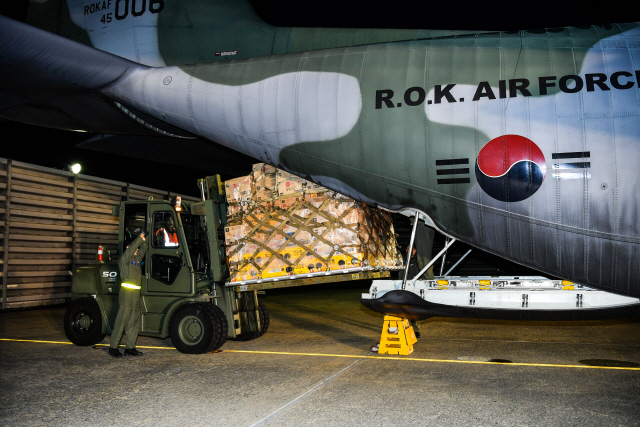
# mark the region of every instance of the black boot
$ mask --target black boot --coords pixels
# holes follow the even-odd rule
[[[113,357],[122,357],[122,355],[119,350],[120,349],[114,348],[109,348],[108,354]]]
[[[144,354],[134,348],[132,349],[125,349],[124,354],[126,356],[141,356]]]

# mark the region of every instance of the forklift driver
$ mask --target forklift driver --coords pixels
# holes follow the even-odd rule
[[[121,279],[121,287],[119,293],[119,307],[110,341],[109,355],[115,357],[122,357],[118,347],[124,330],[126,343],[124,356],[142,356],[142,352],[136,350],[135,345],[139,330],[139,305],[142,273],[140,264],[144,257],[147,249],[147,245],[144,230],[136,229],[134,233],[139,235],[126,249],[118,261]]]
[[[156,231],[155,236],[158,246],[163,247],[176,247],[179,245],[175,227],[172,220],[165,224],[165,226],[161,227]]]

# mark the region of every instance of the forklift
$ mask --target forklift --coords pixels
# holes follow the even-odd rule
[[[265,305],[257,297],[257,291],[245,287],[241,293],[237,287],[225,287],[229,274],[224,245],[224,228],[227,222],[224,188],[218,174],[197,181],[202,193],[202,200],[197,202],[182,201],[180,197],[170,200],[126,201],[113,208],[113,215],[119,217],[119,254],[136,238],[135,229],[147,230],[148,250],[144,260],[140,305],[140,335],[161,338],[171,337],[173,345],[182,353],[196,354],[218,350],[228,339],[251,340],[262,336],[269,328],[269,314]],[[65,332],[71,343],[82,346],[96,345],[112,332],[119,306],[118,299],[121,282],[118,265],[107,253],[104,261],[77,269],[73,274],[71,297],[64,319]]]

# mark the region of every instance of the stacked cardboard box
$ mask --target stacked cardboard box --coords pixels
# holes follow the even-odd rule
[[[251,175],[231,180],[225,183],[229,205],[228,216],[229,222],[225,230],[226,249],[231,271],[231,282],[359,267],[401,268],[402,261],[396,246],[396,240],[390,215],[386,212],[375,209],[296,176],[264,164],[256,164]]]

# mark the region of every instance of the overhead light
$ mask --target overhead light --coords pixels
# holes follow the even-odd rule
[[[78,163],[76,163],[70,166],[70,171],[75,174],[78,174],[81,170],[81,165]]]

